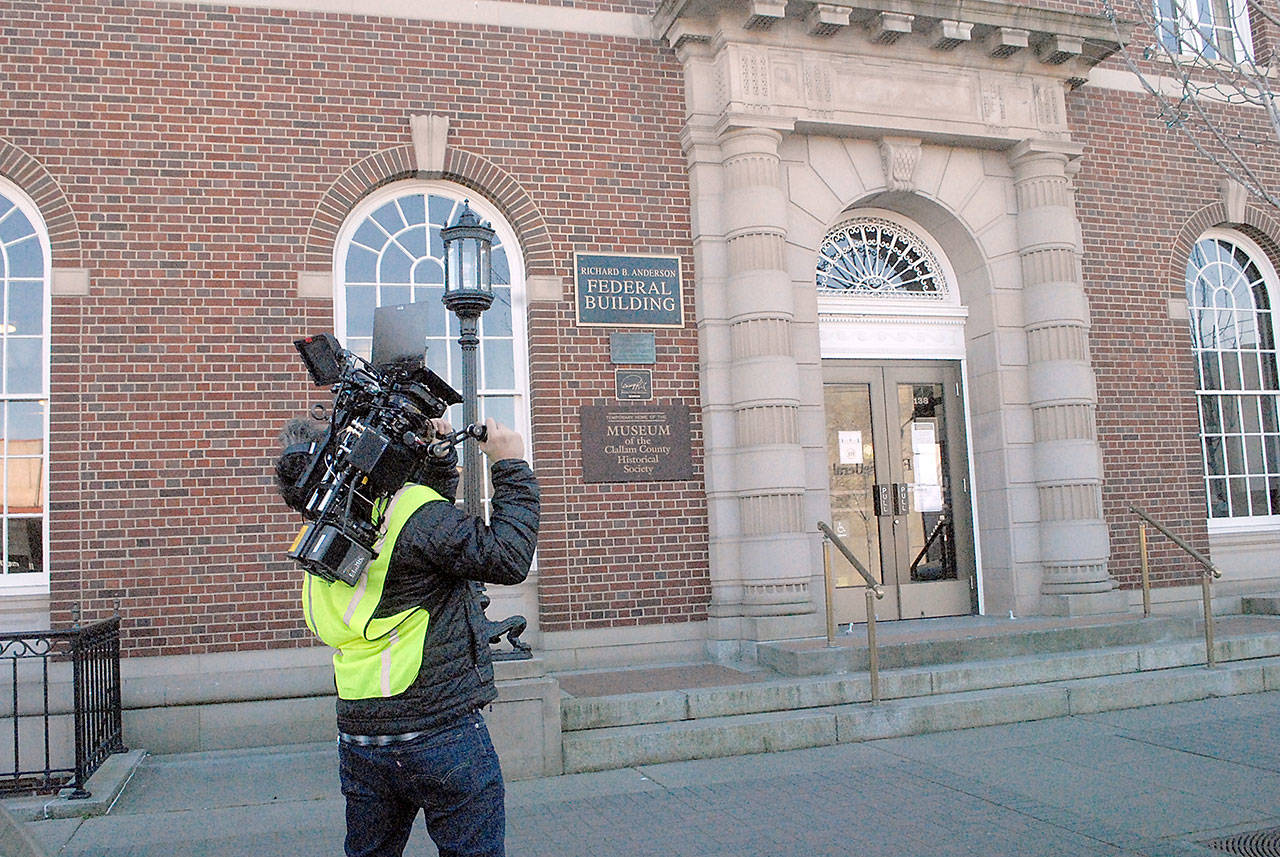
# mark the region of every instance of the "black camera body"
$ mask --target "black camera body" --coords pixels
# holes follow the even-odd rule
[[[320,334],[293,341],[317,386],[333,386],[334,398],[326,434],[303,451],[310,457],[290,492],[301,500],[300,510],[307,520],[287,553],[307,571],[330,581],[339,580],[354,586],[373,559],[382,528],[386,503],[411,477],[426,456],[442,452],[431,421],[444,415],[448,407],[462,401],[462,396],[426,366],[402,363],[376,367],[340,346],[332,334]]]

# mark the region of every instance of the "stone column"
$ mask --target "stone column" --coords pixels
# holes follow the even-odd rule
[[[708,495],[712,510],[712,635],[714,639],[756,641],[794,632],[786,617],[813,613],[809,531],[815,523],[804,521],[805,464],[797,427],[801,384],[792,345],[793,287],[785,270],[786,206],[778,148],[783,134],[767,126],[724,130],[701,152],[718,156],[715,194],[705,179],[706,161],[699,168],[695,245],[699,247],[700,317],[711,365],[704,378],[704,412],[707,416]]]
[[[1068,171],[1070,161],[1081,154],[1081,145],[1063,141],[1026,140],[1010,151],[1018,209],[1017,229],[1023,281],[1023,304],[1028,353],[1028,392],[1034,427],[1033,464],[1040,511],[1041,609],[1045,614],[1066,615],[1124,611],[1128,601],[1108,573],[1109,539],[1101,502],[1102,466],[1096,431],[1096,382],[1088,351],[1089,311],[1082,281],[1080,233]]]

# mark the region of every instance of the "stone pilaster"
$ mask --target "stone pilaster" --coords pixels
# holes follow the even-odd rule
[[[695,227],[700,256],[719,255],[723,279],[713,276],[701,283],[700,320],[713,362],[704,385],[704,411],[708,416],[708,491],[713,521],[712,618],[727,620],[812,613],[809,535],[813,522],[804,521],[804,459],[798,436],[800,378],[793,347],[793,287],[785,269],[786,209],[778,147],[783,135],[773,128],[755,127],[724,130],[715,139],[717,193],[698,193],[702,215]],[[749,640],[770,632],[750,622],[735,631]],[[694,174],[705,175],[710,165],[704,161]],[[698,191],[710,189],[704,179]]]
[[[1101,502],[1102,466],[1096,431],[1096,382],[1089,355],[1089,310],[1082,282],[1080,234],[1069,176],[1069,161],[1080,154],[1080,145],[1067,142],[1031,140],[1016,145],[1010,152],[1017,202],[1018,249],[1022,267],[1024,319],[1028,351],[1028,391],[1034,431],[1033,462],[1039,507],[1042,611],[1053,615],[1123,611],[1127,602],[1108,573],[1109,539]]]

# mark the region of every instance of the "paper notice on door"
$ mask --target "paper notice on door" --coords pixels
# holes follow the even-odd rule
[[[942,512],[944,507],[942,490],[941,486],[922,483],[913,484],[914,492],[914,512]]]
[[[862,431],[838,431],[839,463],[847,465],[859,465],[864,464],[862,435]]]
[[[914,509],[918,512],[938,512],[943,510],[940,448],[936,440],[936,427],[933,421],[913,421],[911,432],[914,484]]]

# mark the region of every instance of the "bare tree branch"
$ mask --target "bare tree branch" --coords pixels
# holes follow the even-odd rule
[[[1255,51],[1253,21],[1273,25],[1272,38],[1280,38],[1280,0],[1102,0],[1103,7],[1122,45],[1121,23],[1138,22],[1137,33],[1153,40],[1139,49],[1126,43],[1118,55],[1155,103],[1159,120],[1183,135],[1201,155],[1269,206],[1280,209],[1280,199],[1257,172],[1257,155],[1260,148],[1280,145],[1280,107],[1277,103],[1276,73],[1271,64],[1276,51],[1269,43],[1264,51]],[[1231,106],[1248,110],[1261,130],[1247,137],[1239,128],[1249,126],[1251,116],[1232,116]]]

